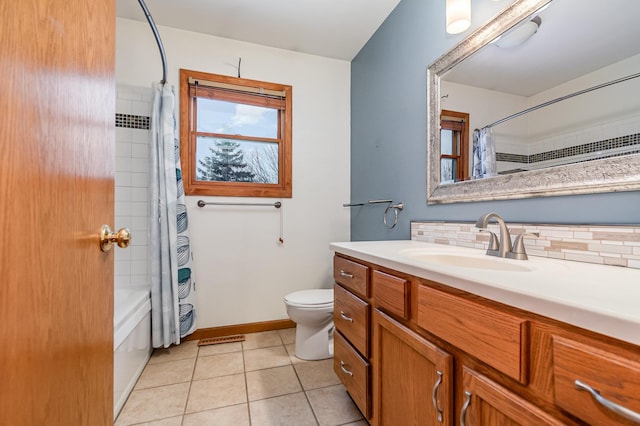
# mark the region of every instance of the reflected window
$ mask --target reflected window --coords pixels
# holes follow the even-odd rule
[[[469,114],[455,111],[443,110],[441,114],[440,127],[440,160],[441,182],[452,182],[465,180],[469,180],[469,132],[468,128]]]

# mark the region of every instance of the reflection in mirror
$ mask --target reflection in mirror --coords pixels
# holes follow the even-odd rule
[[[503,13],[473,34],[429,67],[429,161],[428,203],[435,203],[636,189],[639,185],[640,117],[640,75],[640,28],[635,21],[640,14],[640,3],[636,0],[614,0],[607,2],[585,2],[578,0],[517,0]],[[443,145],[449,136],[437,119],[440,110],[453,110],[468,113],[468,128],[474,135],[467,147],[469,154],[464,164],[457,163],[458,169],[469,169],[470,173],[455,174],[444,167],[455,163],[445,163]],[[480,180],[492,181],[490,185],[476,180],[496,173],[500,176]]]

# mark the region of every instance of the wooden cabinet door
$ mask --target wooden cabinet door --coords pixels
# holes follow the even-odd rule
[[[485,425],[489,426],[536,425],[563,425],[564,423],[550,416],[539,408],[523,399],[484,376],[464,366],[463,371],[463,389],[458,396],[463,399],[460,415],[460,425],[465,426]]]
[[[98,234],[103,224],[114,226],[115,69],[115,0],[1,0],[0,5],[0,188],[0,408],[0,425],[113,425],[113,254],[99,251]]]
[[[373,424],[383,426],[424,425],[453,425],[453,394],[452,357],[422,337],[378,310],[374,310],[373,317],[374,346],[373,351],[373,399],[374,403],[373,414]]]

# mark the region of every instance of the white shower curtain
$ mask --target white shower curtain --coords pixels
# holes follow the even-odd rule
[[[472,178],[476,179],[493,176],[497,175],[496,161],[495,144],[491,129],[486,127],[484,128],[474,130],[473,137],[473,159]]]
[[[179,153],[179,142],[176,136],[176,126],[174,112],[175,95],[172,87],[165,83],[153,83],[154,97],[151,123],[150,182],[151,220],[150,235],[152,326],[152,343],[155,348],[179,344],[181,338],[195,331],[195,282],[191,272],[191,255],[187,216]]]

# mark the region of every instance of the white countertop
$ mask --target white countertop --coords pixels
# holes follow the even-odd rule
[[[484,250],[414,241],[405,240],[401,241],[340,242],[330,244],[331,250],[401,272],[431,280],[493,300],[638,345],[640,345],[640,269],[600,265],[530,256],[527,261],[495,258],[491,260],[526,267],[529,271],[504,271],[444,265],[410,257],[416,253],[470,256],[474,257],[485,256]]]

